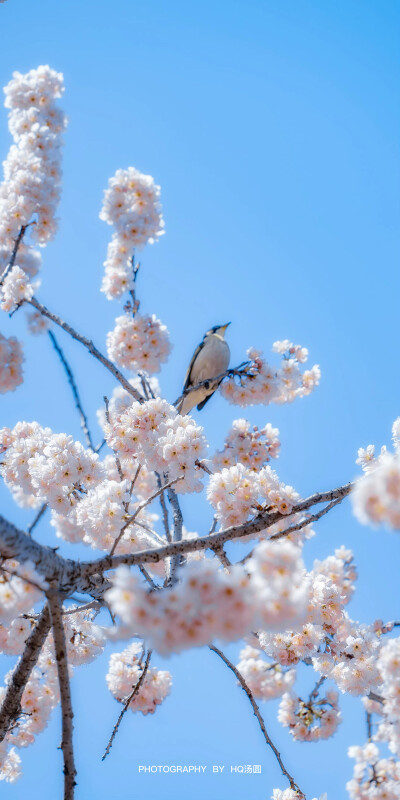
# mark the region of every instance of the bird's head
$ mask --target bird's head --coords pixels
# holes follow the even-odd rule
[[[227,327],[230,325],[230,321],[224,325],[220,326],[221,325],[217,325],[213,327],[208,331],[206,332],[205,336],[207,336],[215,334],[224,338]]]

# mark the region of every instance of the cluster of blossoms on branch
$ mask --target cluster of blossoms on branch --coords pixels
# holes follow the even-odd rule
[[[271,458],[278,458],[280,446],[279,430],[268,423],[261,429],[256,426],[252,426],[246,419],[238,419],[233,421],[231,428],[225,440],[223,450],[216,452],[212,460],[212,464],[215,471],[219,471],[224,468],[232,466],[239,462],[246,467],[256,471],[269,462]]]
[[[22,368],[24,357],[21,345],[16,337],[6,337],[0,333],[0,394],[15,390],[23,381]]]
[[[294,739],[300,741],[318,741],[332,736],[341,721],[341,714],[338,704],[338,694],[334,691],[328,691],[322,699],[310,699],[305,701],[293,694],[285,693],[279,706],[278,719],[284,727],[288,727]]]
[[[36,286],[30,282],[40,269],[41,257],[33,245],[19,240],[29,225],[33,242],[42,246],[52,239],[57,227],[55,215],[60,198],[61,182],[61,157],[62,133],[66,126],[66,117],[56,102],[64,91],[63,76],[46,66],[41,66],[24,74],[15,72],[11,81],[5,88],[5,105],[9,110],[9,130],[15,140],[3,164],[4,179],[0,186],[0,306],[5,311],[12,312],[25,300],[31,299]],[[13,391],[22,381],[22,349],[15,339],[6,340],[1,334],[0,359],[0,379],[1,391]],[[19,243],[17,264],[13,253],[17,239]]]
[[[350,746],[348,753],[350,757],[355,759],[354,772],[353,777],[346,785],[351,800],[398,800],[400,793],[400,763],[391,758],[380,758],[378,748],[372,741],[363,746]]]
[[[246,353],[251,362],[247,367],[243,376],[233,376],[221,385],[221,391],[224,397],[231,403],[244,407],[258,404],[267,405],[271,403],[281,404],[291,402],[297,398],[308,395],[318,386],[320,378],[320,370],[318,365],[314,365],[310,370],[301,371],[301,365],[308,360],[308,350],[299,345],[295,345],[288,340],[274,342],[273,351],[282,355],[282,366],[278,369],[272,367],[264,358],[262,353],[254,348],[250,348]]]
[[[150,374],[159,372],[163,363],[167,360],[171,349],[167,328],[153,315],[142,315],[136,312],[135,316],[126,314],[117,318],[115,327],[107,336],[107,347],[109,358],[120,366],[135,372],[142,370]]]
[[[274,544],[265,542],[258,546],[246,566],[236,565],[225,571],[213,560],[204,559],[197,563],[186,566],[181,575],[181,581],[173,588],[155,592],[146,590],[135,576],[124,566],[119,567],[113,579],[113,587],[105,595],[114,613],[120,617],[126,630],[139,633],[151,647],[164,654],[210,643],[214,638],[232,642],[260,627],[279,629],[286,624],[297,625],[305,613],[308,596],[308,586],[299,548],[289,543]]]
[[[123,457],[134,457],[150,471],[163,475],[168,474],[169,480],[180,479],[174,488],[179,492],[196,492],[202,490],[201,478],[203,473],[196,462],[204,457],[208,446],[201,427],[195,423],[192,417],[179,415],[174,407],[160,397],[142,403],[134,402],[120,415],[116,415],[106,429],[106,437],[109,447]]]
[[[144,669],[144,649],[140,643],[132,643],[124,651],[111,654],[109,668],[106,678],[108,688],[117,701],[122,702],[132,693],[132,689],[138,682]],[[139,711],[143,714],[153,714],[157,708],[171,691],[172,679],[170,672],[152,668],[148,668],[139,692],[135,694],[129,704],[129,708],[134,712]]]
[[[109,181],[109,188],[105,191],[103,204],[100,214],[100,218],[116,229],[108,248],[107,259],[104,264],[105,268],[105,275],[101,289],[109,299],[117,299],[134,286],[134,278],[131,261],[134,250],[143,248],[147,243],[153,243],[165,232],[160,201],[160,187],[155,184],[152,176],[141,173],[132,166],[125,170],[119,169]]]
[[[257,472],[238,463],[234,466],[225,468],[211,476],[207,491],[207,499],[215,510],[216,516],[223,527],[239,524],[245,521],[254,514],[256,510],[267,509],[272,512],[277,511],[283,515],[290,515],[294,505],[300,498],[299,494],[290,486],[280,482],[276,472],[267,465]]]
[[[356,482],[353,495],[353,505],[355,514],[361,523],[376,525],[384,524],[393,529],[400,530],[400,417],[393,423],[392,432],[394,452],[390,453],[383,447],[379,455],[375,456],[375,449],[373,445],[359,449],[357,463],[361,465],[365,473],[363,477]]]

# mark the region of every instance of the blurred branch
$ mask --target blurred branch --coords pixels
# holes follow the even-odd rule
[[[95,449],[89,428],[87,417],[83,409],[76,383],[70,366],[55,336],[51,330],[49,330],[48,334],[53,346],[57,353],[63,366],[74,397],[76,407],[80,416],[81,426],[88,446],[95,452]]]
[[[289,781],[290,787],[293,791],[298,793],[299,800],[305,797],[284,765],[279,752],[273,743],[266,729],[265,724],[257,703],[252,693],[243,676],[223,652],[216,647],[211,645],[209,649],[217,654],[223,660],[226,665],[235,675],[241,687],[245,692],[252,706],[254,714],[257,719],[267,745],[271,748],[278,762],[283,774]]]
[[[49,310],[34,297],[27,302],[39,311],[44,316],[51,320],[65,331],[73,338],[82,344],[88,351],[92,355],[108,370],[132,397],[140,403],[144,400],[142,396],[129,382],[116,366],[95,347],[93,341],[83,336],[76,331],[67,323],[58,316]]]

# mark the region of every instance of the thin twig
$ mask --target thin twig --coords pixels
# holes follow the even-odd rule
[[[99,453],[106,444],[106,439],[104,439],[95,447],[94,451],[95,453]]]
[[[132,497],[133,491],[138,477],[142,467],[141,467],[140,463],[137,468],[134,476],[131,482],[129,493],[130,493],[130,497]]]
[[[149,573],[142,565],[139,565],[139,569],[141,573],[148,583],[153,591],[158,589],[160,587],[158,587]]]
[[[162,512],[164,529],[167,541],[170,542],[172,541],[169,522],[169,516],[164,493],[160,493],[160,501]],[[162,483],[160,475],[156,472],[155,474],[156,476],[158,488],[161,489]]]
[[[67,651],[64,628],[62,617],[62,604],[57,590],[48,591],[48,598],[54,642],[61,702],[62,720],[62,735],[61,746],[64,762],[64,800],[73,800],[76,774],[73,746],[73,714],[68,665]]]
[[[94,451],[95,449],[89,427],[87,417],[82,406],[76,382],[70,366],[53,332],[49,329],[48,334],[53,346],[57,353],[63,366],[67,376],[68,382],[71,388],[75,402],[76,407],[80,416],[81,426],[88,446]]]
[[[114,456],[119,477],[120,481],[123,482],[124,476],[122,469],[120,460],[116,450],[113,450]],[[103,398],[105,405],[105,415],[107,423],[110,425],[109,405],[109,401],[106,395]]]
[[[105,751],[102,757],[103,762],[109,753],[121,722],[131,702],[138,693],[144,681],[149,667],[152,651],[149,649],[142,672],[137,682],[129,695],[124,702],[124,706],[115,725]]]
[[[317,682],[314,688],[310,693],[309,695],[308,702],[309,705],[317,698],[319,690],[322,685],[326,679],[326,676],[321,676]]]
[[[257,719],[267,745],[271,748],[278,762],[284,776],[288,779],[291,789],[298,792],[303,799],[305,796],[301,791],[291,775],[283,764],[280,754],[276,747],[273,743],[266,729],[265,724],[257,703],[251,691],[244,678],[234,665],[221,650],[214,646],[210,646],[210,649],[217,654],[234,674],[245,692],[252,706],[254,714]]]
[[[215,555],[218,557],[224,567],[228,569],[232,566],[231,562],[228,557],[225,551],[223,546],[220,547],[216,547],[214,550]]]
[[[48,507],[47,503],[44,503],[40,508],[37,513],[31,524],[29,525],[27,529],[27,533],[31,536],[32,532],[46,511]]]
[[[23,238],[26,231],[29,226],[37,223],[33,222],[21,226],[19,233],[15,241],[13,250],[10,261],[0,277],[0,287],[4,282],[4,281],[9,273],[13,267],[15,263],[18,250]]]
[[[367,735],[368,741],[372,742],[372,714],[368,711],[366,711],[366,717]]]
[[[333,500],[326,506],[318,512],[305,518],[305,519],[298,523],[291,526],[285,530],[274,534],[268,540],[277,540],[285,537],[289,535],[293,532],[300,530],[305,527],[319,520],[326,514],[334,507],[341,503],[344,498],[340,497]]]
[[[0,742],[2,742],[6,734],[18,716],[21,706],[21,700],[24,689],[32,671],[36,664],[40,654],[41,650],[51,626],[49,610],[47,604],[43,609],[34,628],[26,640],[24,651],[20,658],[8,684],[6,690],[0,710]]]
[[[112,548],[110,552],[110,557],[114,555],[115,550],[125,531],[136,519],[140,512],[156,498],[166,490],[167,490],[173,485],[184,477],[181,475],[167,483],[159,489],[145,501],[140,504],[135,511],[133,515],[131,515],[120,530],[119,534],[113,544]]]
[[[140,403],[143,403],[144,399],[140,393],[133,387],[117,367],[96,348],[93,341],[79,334],[74,328],[64,321],[57,315],[50,311],[34,297],[27,302],[39,311],[44,316],[51,320],[84,346],[116,379],[131,396]]]

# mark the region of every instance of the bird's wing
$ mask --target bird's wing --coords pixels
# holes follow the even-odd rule
[[[198,346],[195,351],[190,362],[186,375],[182,393],[184,393],[188,388],[188,387],[192,385],[191,377],[191,373],[195,362],[199,354],[204,346],[204,339]]]

